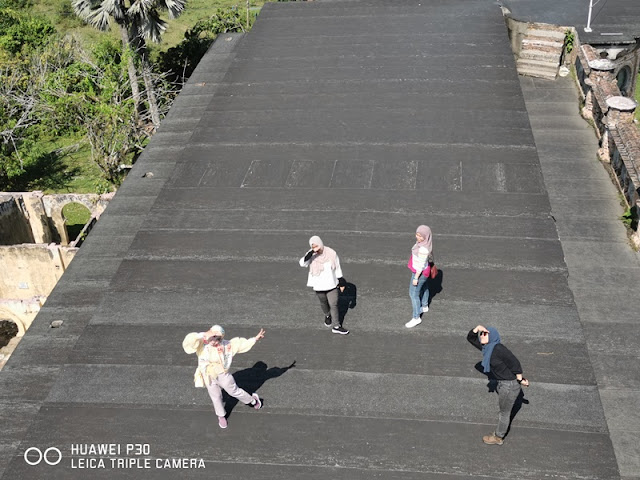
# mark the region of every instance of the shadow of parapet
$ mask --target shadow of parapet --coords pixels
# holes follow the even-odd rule
[[[258,391],[263,384],[270,379],[279,377],[285,373],[291,368],[295,367],[296,361],[294,360],[288,367],[274,367],[268,368],[267,364],[261,361],[255,363],[253,367],[239,371],[233,374],[236,384],[241,388],[251,394]],[[223,391],[223,398],[228,418],[239,401],[235,398],[231,397]]]
[[[438,272],[435,278],[429,280],[429,306],[435,296],[442,292],[443,288],[444,273],[443,270],[438,267]]]
[[[347,281],[343,278],[339,278],[339,289],[338,307],[339,315],[339,321],[342,326],[346,315],[350,309],[354,309],[357,304],[357,289],[356,285]]]

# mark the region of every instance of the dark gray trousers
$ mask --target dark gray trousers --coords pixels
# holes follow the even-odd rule
[[[338,306],[338,296],[339,296],[337,287],[333,289],[328,291],[316,291],[316,294],[320,301],[321,307],[326,317],[327,316],[331,315],[332,321],[335,326],[340,325],[340,322]]]
[[[512,409],[521,391],[521,386],[516,380],[507,381],[503,380],[498,381],[497,390],[499,398],[499,421],[495,432],[496,436],[503,438],[506,434],[509,427]]]

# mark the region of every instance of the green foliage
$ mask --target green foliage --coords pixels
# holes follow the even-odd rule
[[[12,151],[5,149],[0,149],[0,190],[9,191],[27,191],[35,189],[43,189],[56,188],[69,182],[70,178],[76,173],[76,169],[70,169],[63,161],[58,152],[45,149],[32,139],[30,138],[22,141],[18,149]]]
[[[32,6],[33,2],[30,0],[0,0],[0,9],[8,8],[12,8],[16,10],[21,9],[26,9]]]
[[[124,177],[120,164],[131,164],[148,140],[150,119],[143,97],[136,113],[126,67],[130,59],[139,70],[141,60],[130,52],[123,52],[119,33],[104,35],[90,29],[75,14],[70,0],[0,0],[0,190],[90,191],[100,193],[111,191]],[[184,31],[188,30],[180,44],[171,53],[162,56],[163,64],[154,66],[154,72],[170,71],[171,79],[180,82],[189,76],[218,33],[247,30],[247,13],[242,2],[235,0],[189,0],[188,8],[180,18],[169,25],[167,38],[157,49],[165,49],[176,44]],[[167,79],[153,72],[151,84],[158,90],[157,103],[161,114],[168,109],[175,94]],[[62,38],[70,29],[81,34],[83,41],[79,42],[72,37]],[[255,18],[255,6],[264,4],[263,0],[251,1],[250,20]],[[145,96],[148,83],[139,79],[141,97]],[[214,10],[223,5],[225,10]]]
[[[565,37],[564,41],[566,52],[569,53],[573,50],[575,42],[575,34],[572,30],[568,29],[565,32]]]
[[[200,20],[184,34],[184,39],[176,46],[159,55],[157,67],[161,72],[166,72],[170,80],[179,83],[185,83],[218,34],[230,32],[242,32],[247,30],[246,20],[238,11],[230,9],[218,9],[216,13],[207,19]]]
[[[57,32],[51,23],[44,19],[30,16],[8,9],[0,9],[0,48],[13,55],[20,53],[29,53],[44,43]]]
[[[105,179],[117,185],[123,177],[118,168],[119,163],[130,163],[140,149],[141,137],[145,137],[144,124],[136,123],[137,116],[128,81],[126,66],[117,43],[107,40],[99,43],[91,54],[85,51],[71,38],[54,40],[30,56],[28,60],[0,72],[0,125],[2,140],[0,147],[0,190],[27,190],[36,186],[41,189],[59,188],[71,182],[78,170],[68,166],[62,161],[65,151],[50,144],[45,148],[49,138],[57,136],[84,136],[91,147],[92,157]]]
[[[637,214],[634,209],[627,208],[623,214],[620,218],[626,227],[634,230],[637,228],[638,222],[638,218]]]

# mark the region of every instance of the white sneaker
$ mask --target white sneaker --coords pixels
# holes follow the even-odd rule
[[[421,308],[421,312],[423,313],[427,313],[429,311],[429,307],[427,306],[425,306]]]
[[[407,328],[412,328],[420,324],[423,321],[419,318],[414,318],[405,324],[406,329]]]

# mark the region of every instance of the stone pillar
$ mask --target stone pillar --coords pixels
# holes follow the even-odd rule
[[[634,100],[623,96],[613,96],[606,99],[608,109],[602,120],[605,128],[601,141],[601,147],[598,152],[599,158],[605,162],[610,163],[612,154],[612,143],[610,131],[618,125],[622,123],[629,123],[633,122],[634,112],[637,105]]]
[[[590,79],[586,78],[584,82],[587,87],[589,87],[585,95],[584,105],[582,109],[582,114],[583,118],[588,119],[594,121],[594,115],[593,113],[594,109],[594,103],[592,83]]]
[[[57,283],[62,276],[65,270],[65,263],[61,255],[60,247],[54,243],[51,243],[48,247],[52,261],[53,269],[53,273],[55,277]]]
[[[29,222],[35,243],[51,243],[53,239],[51,230],[49,226],[48,218],[42,201],[43,193],[39,191],[35,191],[33,192],[28,192],[23,194],[23,202],[28,215]]]
[[[61,245],[65,246],[69,244],[69,240],[68,233],[66,227],[66,221],[63,216],[62,207],[56,206],[51,213],[51,220],[54,226],[55,230],[58,234]]]

